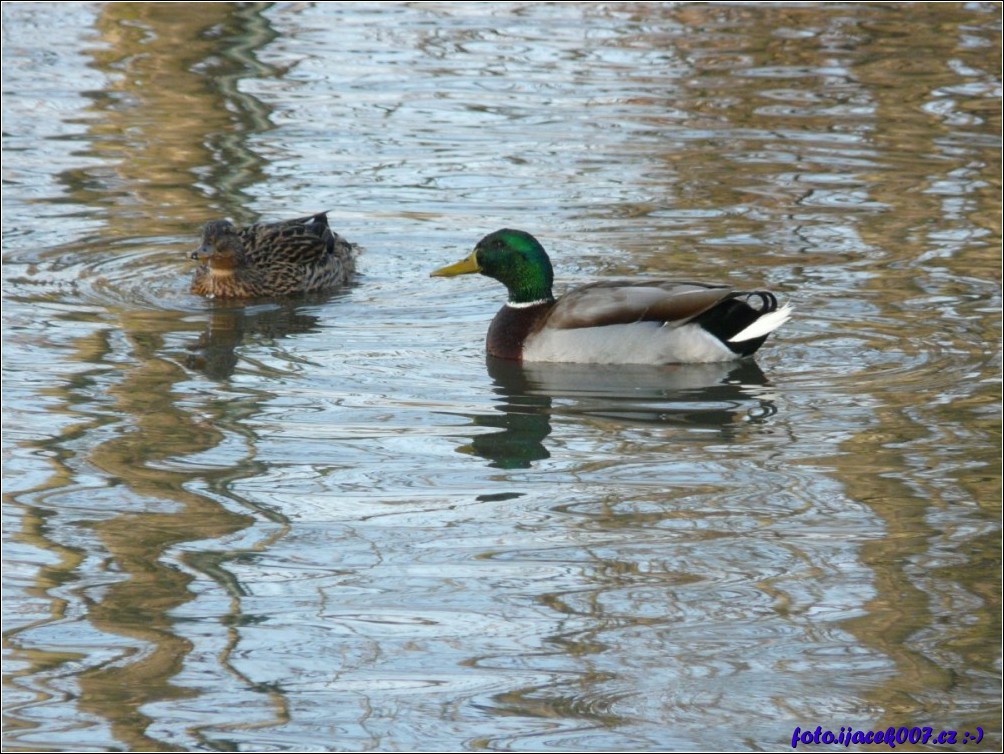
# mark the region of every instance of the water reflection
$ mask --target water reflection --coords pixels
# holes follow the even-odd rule
[[[103,115],[89,122],[89,152],[114,168],[114,177],[104,181],[104,172],[74,171],[64,177],[76,199],[87,206],[107,204],[111,197],[117,206],[115,232],[149,233],[152,217],[160,229],[176,227],[186,232],[217,216],[231,217],[240,224],[260,219],[249,214],[247,188],[263,179],[265,163],[249,144],[250,137],[273,129],[268,105],[241,89],[242,80],[278,75],[279,70],[260,61],[256,53],[276,35],[264,13],[268,3],[199,3],[197,12],[180,14],[173,6],[157,3],[113,3],[102,6],[96,23],[104,45],[93,50],[94,66],[108,75],[112,91],[95,93],[94,109]]]
[[[262,177],[262,160],[246,145],[249,135],[271,128],[267,107],[239,89],[241,77],[270,73],[253,56],[273,35],[261,4],[202,4],[197,12],[181,13],[168,5],[115,3],[98,7],[94,23],[99,41],[89,49],[91,66],[103,76],[106,87],[87,93],[86,132],[77,136],[86,164],[53,174],[70,202],[111,229],[84,242],[30,245],[13,258],[24,262],[25,283],[50,282],[44,299],[27,284],[17,290],[36,305],[34,316],[70,345],[78,374],[47,389],[50,415],[66,415],[68,430],[37,443],[37,450],[50,460],[51,475],[19,498],[26,509],[20,541],[65,555],[39,583],[36,594],[50,596],[65,636],[35,650],[30,631],[14,630],[5,636],[42,699],[60,700],[64,676],[76,679],[72,713],[62,715],[72,729],[91,719],[110,729],[110,740],[137,751],[170,748],[151,732],[151,705],[195,696],[198,692],[177,682],[194,647],[177,613],[208,591],[224,597],[214,609],[218,623],[219,660],[235,679],[241,675],[228,661],[242,623],[241,588],[227,573],[226,563],[243,551],[261,548],[285,530],[282,517],[235,499],[228,489],[234,478],[261,470],[254,460],[253,435],[239,425],[265,396],[254,391],[228,401],[211,401],[192,413],[181,385],[191,384],[191,373],[171,356],[178,338],[192,331],[191,313],[169,308],[182,302],[189,268],[150,261],[167,257],[149,236],[164,240],[173,228],[186,236],[204,217],[222,214],[246,219],[244,188]],[[194,362],[217,379],[233,373],[236,347],[247,331],[274,336],[313,329],[317,318],[283,307],[248,312],[211,312]],[[274,525],[270,535],[241,537],[259,520]],[[236,466],[204,461],[213,450],[241,460]],[[282,698],[265,689],[266,706],[281,717]],[[59,300],[51,295],[53,279],[72,281]],[[90,647],[88,653],[62,652],[59,644]],[[232,542],[227,552],[215,552],[221,537]],[[53,584],[61,584],[66,600],[53,598]],[[65,609],[76,604],[80,617]],[[48,520],[47,527],[27,523]]]
[[[244,343],[249,336],[258,344],[292,335],[309,333],[318,330],[320,318],[316,314],[308,313],[311,303],[299,299],[294,301],[269,303],[252,306],[213,303],[205,331],[197,339],[186,347],[189,353],[185,359],[185,365],[215,379],[224,379],[232,375],[239,361],[238,347]]]
[[[459,449],[488,459],[491,466],[507,469],[532,467],[533,462],[551,457],[544,441],[551,433],[553,416],[576,416],[587,422],[590,418],[610,420],[621,426],[652,424],[715,430],[724,437],[735,437],[736,427],[748,422],[763,423],[777,412],[765,375],[753,359],[711,364],[682,364],[665,366],[521,363],[486,357],[488,372],[495,386],[493,392],[501,397],[495,408],[500,413],[471,416],[474,426],[500,430],[474,436],[470,444]]]

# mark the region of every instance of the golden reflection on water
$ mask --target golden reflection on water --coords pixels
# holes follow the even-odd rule
[[[959,668],[978,668],[988,660],[985,649],[1001,639],[999,580],[986,565],[1001,558],[998,533],[969,538],[958,562],[931,579],[918,579],[913,564],[943,557],[961,532],[941,529],[932,522],[932,513],[969,499],[984,507],[989,520],[1001,520],[1000,477],[989,471],[1000,464],[1000,448],[973,439],[992,436],[1000,389],[986,380],[962,401],[944,401],[946,384],[898,374],[901,390],[883,390],[874,415],[876,427],[854,435],[840,447],[845,453],[833,459],[835,473],[853,499],[866,501],[887,527],[883,538],[863,545],[860,558],[875,572],[877,594],[864,616],[847,622],[857,637],[896,662],[896,673],[873,691],[874,702],[885,710],[882,726],[902,726],[906,715],[917,716],[918,702],[931,724],[970,732],[987,721],[960,706],[946,711],[943,699],[952,697]],[[950,94],[958,81],[952,65],[979,72],[989,50],[966,46],[967,24],[962,6],[920,6],[915,9],[928,18],[908,36],[880,33],[882,22],[863,25],[870,51],[854,68],[855,77],[870,94],[875,117],[868,141],[896,169],[894,174],[869,186],[869,198],[888,208],[880,215],[862,218],[858,226],[862,239],[878,252],[865,286],[873,292],[869,300],[879,308],[879,320],[901,323],[896,335],[903,350],[923,360],[944,358],[926,333],[930,320],[939,320],[939,301],[917,285],[933,268],[943,267],[953,279],[996,279],[1000,260],[992,245],[977,243],[972,228],[983,228],[987,235],[1000,237],[1000,214],[987,210],[999,201],[1000,150],[983,149],[976,130],[1001,133],[1000,111],[980,111],[981,124]],[[966,361],[991,363],[986,348],[997,339],[994,323],[976,313],[987,303],[969,291],[972,332],[948,336],[954,348],[967,348]],[[986,599],[987,610],[974,613],[933,586],[938,578],[954,581],[968,572],[969,588]],[[942,622],[953,615],[955,627],[935,645],[922,638],[930,624]],[[900,471],[926,464],[931,482],[918,489],[918,477]],[[917,311],[917,332],[903,332],[904,312]],[[966,227],[945,253],[946,226]],[[955,670],[943,661],[946,650],[964,657]],[[945,463],[947,447],[966,463]],[[925,55],[906,55],[917,44]],[[991,55],[1000,59],[1000,36]],[[963,134],[971,128],[973,140],[967,143]],[[963,487],[969,493],[960,497],[954,488]],[[935,688],[938,703],[927,701]],[[932,246],[943,249],[932,259]],[[931,302],[918,310],[917,300]]]
[[[250,76],[266,77],[278,73],[257,61],[254,53],[275,36],[262,12],[268,3],[188,3],[185,13],[166,3],[111,3],[102,7],[96,27],[107,46],[93,50],[94,67],[107,74],[112,88],[94,103],[101,116],[90,123],[92,152],[112,167],[123,190],[114,192],[116,232],[140,236],[148,234],[155,218],[157,229],[187,222],[196,240],[200,224],[211,217],[204,215],[207,189],[219,213],[240,222],[259,219],[247,216],[245,189],[263,179],[263,163],[246,144],[250,136],[271,129],[268,108],[257,99],[239,91],[239,79]],[[89,204],[102,204],[108,201],[107,186],[90,195],[84,186],[74,196]]]
[[[197,417],[178,407],[172,386],[186,379],[186,371],[157,355],[162,345],[154,331],[136,332],[136,355],[138,362],[110,392],[115,415],[132,417],[132,429],[96,446],[87,456],[90,463],[143,499],[175,503],[169,512],[124,513],[92,525],[118,571],[128,577],[109,585],[89,605],[89,620],[100,630],[138,640],[143,648],[137,657],[80,674],[81,708],[111,722],[116,736],[134,750],[163,749],[163,743],[144,735],[150,721],[140,710],[148,702],[193,695],[172,683],[192,645],[173,630],[172,610],[193,597],[188,587],[193,577],[168,563],[164,557],[175,545],[223,537],[252,524],[252,515],[232,512],[215,498],[189,491],[193,476],[190,468],[171,470],[163,466],[219,445],[225,434],[215,425],[228,426],[235,419],[254,412],[253,400],[244,409],[221,405],[219,412]],[[227,480],[240,473],[224,467],[218,470],[203,469],[200,475],[210,490],[226,496]],[[230,584],[232,615],[219,617],[232,626],[239,625],[241,591],[236,584]],[[253,458],[252,437],[247,438],[248,457]],[[197,558],[183,557],[184,563],[198,564]],[[237,637],[231,627],[231,647]]]
[[[177,386],[190,378],[183,367],[164,357],[166,335],[190,328],[177,313],[136,311],[126,307],[117,311],[119,330],[130,343],[130,362],[122,365],[122,378],[103,395],[104,412],[45,444],[54,450],[53,475],[45,486],[47,494],[78,484],[73,470],[63,466],[65,443],[104,425],[121,425],[110,437],[87,450],[82,457],[123,493],[170,509],[123,512],[90,524],[106,553],[110,584],[80,594],[87,606],[87,618],[96,629],[131,640],[118,660],[78,672],[80,710],[109,722],[115,737],[131,750],[172,750],[176,748],[146,734],[151,721],[141,708],[152,702],[191,696],[196,693],[172,683],[193,646],[175,631],[172,610],[192,599],[191,576],[164,558],[176,545],[216,539],[250,526],[255,517],[223,505],[229,479],[247,472],[203,466],[197,477],[213,495],[192,491],[193,468],[183,460],[214,448],[239,429],[241,417],[256,413],[253,395],[240,406],[224,401],[205,404],[197,415],[179,405]],[[115,234],[138,237],[173,223],[197,230],[206,204],[200,179],[216,188],[219,212],[241,218],[243,189],[261,178],[261,163],[244,144],[248,135],[269,127],[266,108],[236,90],[239,77],[268,71],[254,60],[253,52],[273,36],[258,4],[199,3],[185,8],[161,3],[109,3],[102,6],[97,25],[103,44],[93,50],[93,66],[107,75],[112,87],[93,99],[96,117],[89,120],[91,155],[100,158],[104,167],[97,182],[92,169],[66,171],[60,178],[75,201],[113,214]],[[244,333],[244,314],[222,311],[213,314],[211,328],[192,344],[194,364],[225,378],[232,370],[234,350]],[[227,572],[206,553],[181,558],[196,571],[216,579],[231,592],[231,615],[219,618],[230,626],[228,646],[234,646],[241,604],[239,585],[219,576]],[[71,574],[80,566],[81,554],[49,541],[29,516],[21,537],[46,551],[64,553],[53,573]],[[20,656],[29,664],[17,674],[26,677],[79,661],[81,655],[37,650]],[[114,348],[101,336],[80,341],[76,361],[102,368],[114,354]],[[79,419],[78,383],[51,389],[69,415]],[[253,436],[245,435],[245,464],[254,464]],[[54,580],[42,573],[35,594],[47,593]],[[277,721],[284,718],[282,699],[273,694]],[[90,253],[107,253],[103,245]],[[64,603],[56,602],[56,619]]]

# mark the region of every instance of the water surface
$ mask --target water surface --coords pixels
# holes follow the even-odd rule
[[[187,14],[169,4],[4,4],[3,197],[5,747],[11,750],[626,750],[790,748],[793,729],[923,726],[984,735],[969,751],[1001,747],[1000,646],[1000,6],[989,4],[670,5],[666,4],[206,4]],[[767,287],[796,306],[798,315],[746,364],[647,368],[521,367],[485,360],[482,337],[504,291],[488,279],[430,280],[428,271],[464,256],[483,234],[507,225],[534,232],[551,252],[561,285],[614,274],[683,276]],[[327,297],[241,306],[207,302],[189,295],[190,251],[207,219],[280,220],[325,209],[339,233],[365,247],[356,284]]]

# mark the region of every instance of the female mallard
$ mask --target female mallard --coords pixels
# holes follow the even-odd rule
[[[616,280],[593,283],[573,290],[556,301],[552,293],[553,271],[546,252],[534,237],[523,231],[504,229],[482,238],[468,258],[430,273],[434,276],[451,276],[478,272],[503,282],[510,296],[489,327],[486,344],[489,355],[506,359],[542,362],[634,363],[646,364],[722,362],[751,355],[762,345],[768,334],[787,321],[792,311],[789,304],[779,308],[775,295],[764,291],[736,291],[728,285],[662,280]]]
[[[308,217],[271,224],[260,223],[240,228],[225,220],[209,222],[204,226],[201,247],[190,255],[201,263],[195,273],[191,287],[193,293],[213,298],[246,298],[283,296],[325,291],[345,284],[354,270],[357,248],[330,230],[325,212]]]

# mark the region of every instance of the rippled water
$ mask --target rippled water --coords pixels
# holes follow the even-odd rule
[[[207,4],[187,13],[170,4],[3,5],[4,590],[7,750],[788,749],[794,729],[869,730],[903,725],[958,730],[959,749],[996,750],[1001,742],[1000,508],[1000,5],[989,4],[669,5],[657,4]],[[618,369],[485,363],[482,336],[504,293],[493,281],[429,279],[429,270],[462,257],[483,234],[506,225],[533,231],[551,252],[562,284],[608,275],[668,275],[762,284],[796,305],[797,314],[751,364]],[[186,256],[207,219],[279,220],[326,208],[337,231],[365,248],[356,285],[313,300],[226,306],[191,297]]]

